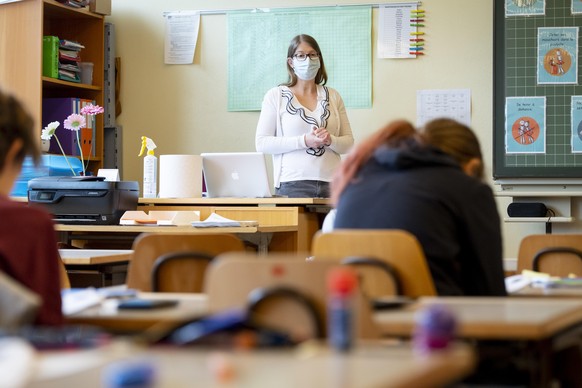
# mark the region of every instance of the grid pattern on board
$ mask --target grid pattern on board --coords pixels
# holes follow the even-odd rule
[[[582,154],[572,154],[571,149],[571,135],[570,100],[572,95],[582,95],[582,86],[578,85],[556,84],[537,84],[537,50],[538,28],[543,27],[574,27],[582,23],[582,15],[571,15],[571,0],[557,0],[546,2],[546,14],[538,16],[527,16],[509,17],[505,19],[505,97],[525,97],[546,96],[546,154],[505,154],[504,161],[506,167],[534,168],[545,167],[582,167]],[[578,63],[578,74],[580,74],[580,60]],[[578,41],[578,53],[580,53],[580,41]],[[498,127],[497,130],[506,130]],[[498,149],[497,152],[505,152]]]
[[[228,111],[256,111],[261,109],[261,102],[268,89],[288,81],[286,66],[288,46],[292,38],[299,33],[309,34],[317,40],[323,55],[328,78],[328,86],[338,90],[347,108],[371,108],[371,91],[372,57],[371,20],[372,12],[370,6],[343,6],[285,9],[279,9],[261,13],[250,13],[246,11],[228,12]]]

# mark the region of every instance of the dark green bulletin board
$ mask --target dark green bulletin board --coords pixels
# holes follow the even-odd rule
[[[505,2],[513,0],[494,0],[494,24],[494,144],[493,175],[494,179],[512,178],[552,178],[557,177],[578,178],[582,177],[582,153],[571,153],[571,96],[582,96],[582,87],[578,84],[537,84],[538,27],[582,27],[582,15],[571,13],[572,0],[545,0],[545,15],[519,16],[505,16]],[[505,105],[507,97],[542,97],[546,97],[546,152],[542,154],[506,154],[505,123]],[[580,37],[578,37],[578,81],[581,75],[580,46]]]

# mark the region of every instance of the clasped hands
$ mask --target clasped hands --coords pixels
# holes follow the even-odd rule
[[[311,132],[305,135],[305,142],[308,147],[313,148],[318,148],[324,146],[329,146],[331,143],[331,136],[325,127],[316,127],[314,126]]]

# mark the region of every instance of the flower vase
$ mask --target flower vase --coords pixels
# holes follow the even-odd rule
[[[44,153],[48,153],[50,148],[50,140],[41,140],[41,151]]]

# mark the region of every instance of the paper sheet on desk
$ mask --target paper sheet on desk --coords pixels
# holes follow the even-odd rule
[[[198,221],[192,222],[192,226],[200,228],[209,227],[230,227],[253,226],[257,226],[259,221],[238,221],[229,219],[221,216],[213,212],[206,220],[202,221]]]
[[[105,298],[105,296],[94,288],[90,287],[85,289],[64,289],[61,294],[62,298],[62,311],[65,316],[77,313],[85,309],[101,303]]]

